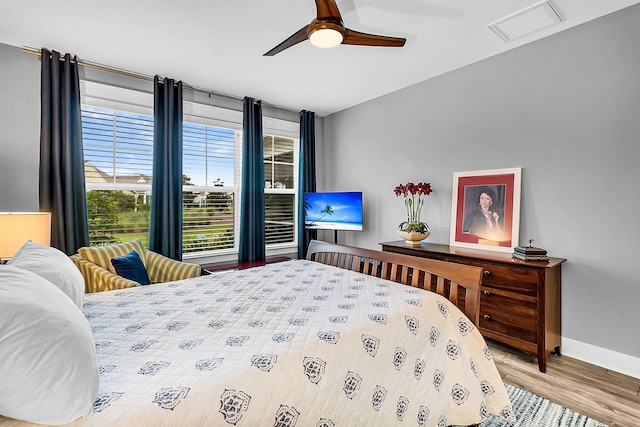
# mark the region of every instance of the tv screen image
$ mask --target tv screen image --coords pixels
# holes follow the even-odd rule
[[[340,230],[351,231],[362,231],[363,227],[363,215],[362,192],[310,192],[304,194],[305,217],[305,228],[312,229]]]

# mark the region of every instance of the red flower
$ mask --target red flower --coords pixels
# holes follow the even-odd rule
[[[398,196],[402,195],[405,196],[407,195],[407,187],[401,184],[402,185],[397,186],[394,190],[395,195]]]
[[[418,186],[420,192],[419,194],[429,195],[432,191],[431,184],[429,183],[419,183]]]
[[[428,230],[428,225],[420,220],[421,212],[424,202],[422,196],[428,196],[433,190],[430,183],[426,183],[420,182],[417,184],[410,182],[405,185],[401,184],[394,189],[394,194],[397,196],[403,195],[404,201],[407,211],[407,221],[402,222],[399,227],[401,230],[410,231],[416,231],[423,232]]]

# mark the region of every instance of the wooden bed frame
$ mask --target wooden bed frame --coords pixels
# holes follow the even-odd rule
[[[402,254],[365,249],[312,240],[308,246],[307,260],[313,261],[346,269],[435,292],[444,296],[461,309],[477,328],[479,321],[480,287],[483,275],[483,268],[411,256]]]

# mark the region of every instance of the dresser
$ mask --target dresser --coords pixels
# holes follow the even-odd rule
[[[566,260],[562,258],[552,258],[547,262],[520,261],[512,258],[510,253],[468,249],[439,244],[423,243],[418,247],[407,246],[403,240],[381,243],[383,251],[398,253],[482,267],[484,271],[480,300],[480,331],[485,336],[537,357],[540,371],[546,372],[547,357],[552,352],[559,355],[561,342],[561,264]]]

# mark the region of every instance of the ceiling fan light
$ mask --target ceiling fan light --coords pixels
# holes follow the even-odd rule
[[[336,30],[331,28],[320,28],[309,35],[309,39],[312,44],[317,47],[322,48],[332,48],[342,43],[343,39],[343,34]]]

